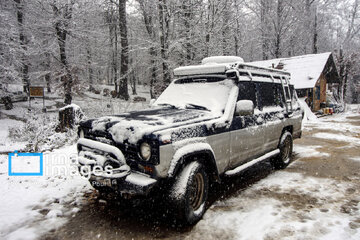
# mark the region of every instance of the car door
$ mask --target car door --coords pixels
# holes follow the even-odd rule
[[[253,115],[245,116],[238,116],[237,117],[235,113],[233,119],[230,129],[230,168],[232,168],[242,164],[258,156],[263,152],[263,138],[264,140],[263,125],[264,122],[257,110]],[[252,82],[239,82],[239,91],[238,100],[252,100],[256,109],[258,106],[256,95],[256,85]]]
[[[283,92],[281,84],[275,83],[262,83],[259,91],[261,95],[261,108],[263,116],[265,122],[264,127],[264,148],[266,152],[273,150],[277,147],[284,124],[285,117],[286,113],[285,103],[283,97]]]

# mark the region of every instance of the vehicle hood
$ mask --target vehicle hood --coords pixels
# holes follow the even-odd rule
[[[145,135],[151,134],[166,129],[188,125],[188,124],[206,121],[220,117],[221,116],[214,116],[211,112],[203,110],[191,109],[163,108],[159,108],[155,109],[151,109],[147,110],[130,112],[119,115],[107,116],[96,119],[91,119],[80,123],[80,127],[89,128],[92,133],[96,135],[96,133],[109,133],[114,141],[118,143],[123,143],[126,141],[133,144],[137,143]]]

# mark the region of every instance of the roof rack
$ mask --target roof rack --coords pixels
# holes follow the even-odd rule
[[[241,63],[236,63],[235,68],[239,69],[240,71],[241,69],[248,70],[257,70],[258,72],[260,71],[264,71],[268,73],[270,72],[273,73],[278,73],[280,75],[285,75],[290,76],[290,73],[282,70],[270,68],[256,66],[251,64]]]
[[[254,65],[241,62],[236,62],[229,64],[222,63],[222,64],[215,63],[200,65],[195,65],[180,67],[174,69],[174,75],[177,77],[182,77],[196,75],[204,75],[215,74],[226,75],[230,78],[240,78],[240,76],[247,76],[251,79],[256,76],[260,76],[269,77],[272,79],[279,79],[283,77],[290,78],[290,73],[282,70],[263,67],[256,66]]]

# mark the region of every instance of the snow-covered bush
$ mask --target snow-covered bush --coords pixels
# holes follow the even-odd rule
[[[76,125],[73,129],[69,129],[65,132],[57,132],[55,131],[58,124],[58,117],[49,115],[45,113],[32,111],[32,112],[27,113],[26,118],[27,119],[25,123],[22,127],[18,128],[9,128],[9,136],[16,141],[28,142],[27,143],[25,151],[36,152],[50,150],[61,147],[65,145],[74,143],[77,139],[77,129]]]

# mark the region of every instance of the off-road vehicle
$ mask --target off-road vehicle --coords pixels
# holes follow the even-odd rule
[[[168,188],[166,196],[176,210],[176,217],[188,224],[193,224],[200,220],[206,209],[206,201],[211,182],[221,182],[223,177],[234,175],[262,160],[270,159],[276,169],[283,169],[289,164],[293,146],[293,139],[301,137],[301,124],[303,113],[293,87],[290,82],[290,74],[281,70],[262,68],[247,64],[238,59],[229,64],[229,58],[206,58],[201,65],[181,67],[174,70],[175,78],[148,110],[137,111],[80,122],[78,147],[80,170],[84,174],[88,173],[93,186],[100,191],[112,190],[123,196],[141,195],[146,196],[160,186]],[[86,171],[80,168],[88,166]]]

